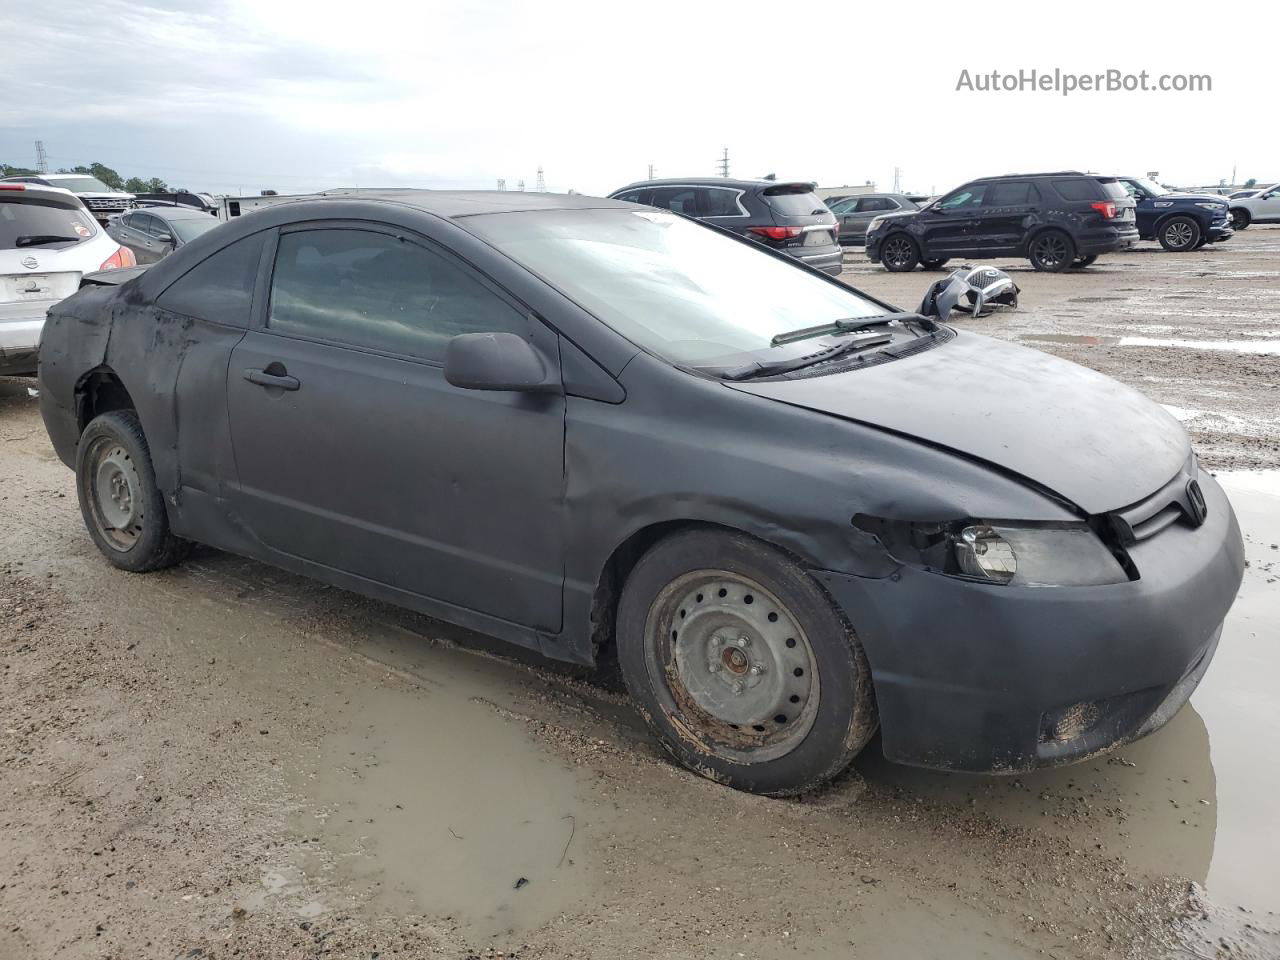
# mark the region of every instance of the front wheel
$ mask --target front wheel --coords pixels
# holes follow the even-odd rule
[[[1060,230],[1045,230],[1032,239],[1028,252],[1028,257],[1034,269],[1047,272],[1058,272],[1069,268],[1076,258],[1074,242],[1070,236]]]
[[[694,529],[661,541],[642,557],[626,582],[617,614],[618,659],[627,687],[653,733],[678,761],[695,772],[738,789],[777,796],[794,794],[817,787],[842,771],[876,731],[877,720],[869,666],[853,630],[807,571],[784,553],[742,534]]]
[[[1173,252],[1181,252],[1193,249],[1198,245],[1202,235],[1201,227],[1193,218],[1182,216],[1177,216],[1171,218],[1161,226],[1158,238],[1161,245],[1165,250]]]
[[[890,272],[908,272],[915,269],[920,261],[920,251],[915,241],[904,233],[898,233],[889,237],[884,241],[881,251],[881,262]]]
[[[1242,230],[1247,229],[1251,222],[1251,214],[1248,210],[1241,208],[1236,208],[1231,210],[1231,219],[1233,230]]]
[[[160,569],[180,562],[190,551],[192,544],[171,534],[162,495],[157,485],[147,443],[136,413],[130,410],[115,410],[96,417],[84,430],[77,450],[76,481],[81,511],[90,536],[111,564],[134,573]]]

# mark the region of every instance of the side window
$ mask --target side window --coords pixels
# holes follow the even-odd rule
[[[172,228],[165,221],[153,215],[148,218],[150,222],[148,226],[148,231],[149,235],[156,238],[167,235],[172,237]]]
[[[477,332],[510,332],[528,336],[529,324],[523,313],[503,299],[467,267],[415,243],[371,230],[331,228],[284,233],[280,236],[274,269],[267,328],[279,334],[324,340],[435,361],[442,361],[448,341],[456,335]]]
[[[248,327],[259,264],[266,234],[259,233],[241,239],[209,256],[167,288],[157,299],[156,304],[163,309],[188,316],[238,327]]]
[[[986,206],[993,207],[1002,207],[1028,204],[1039,198],[1034,187],[1030,182],[1009,181],[992,184],[987,196]]]
[[[1064,199],[1074,201],[1095,200],[1099,195],[1097,187],[1093,181],[1083,178],[1073,178],[1054,181],[1054,186]]]
[[[135,213],[130,216],[129,226],[140,233],[148,234],[153,218],[150,214]]]
[[[949,211],[977,207],[982,205],[986,188],[985,184],[965,186],[946,197],[937,205],[939,209]]]
[[[1144,199],[1145,195],[1139,187],[1131,181],[1120,181],[1121,185],[1129,197],[1138,200]]]
[[[851,213],[858,202],[857,198],[846,198],[830,206],[832,214],[841,215]]]
[[[698,216],[697,189],[692,187],[666,187],[653,189],[653,198],[649,201],[651,205],[667,209],[689,216]]]
[[[733,217],[742,215],[737,202],[737,191],[725,188],[710,187],[697,189],[698,199],[697,206],[700,216],[711,217]]]
[[[641,191],[637,190],[618,195],[612,199],[628,202],[637,203],[641,203]]]
[[[858,204],[858,212],[873,212],[889,210],[896,207],[886,198],[862,198]]]

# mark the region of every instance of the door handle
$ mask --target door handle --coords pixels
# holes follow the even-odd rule
[[[283,365],[273,364],[268,367],[278,367],[282,373],[270,373],[265,370],[255,369],[246,369],[243,373],[244,379],[252,383],[266,387],[274,387],[291,391],[300,389],[300,382],[297,378],[286,375],[283,371]]]

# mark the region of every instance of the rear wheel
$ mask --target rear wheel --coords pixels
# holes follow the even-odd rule
[[[1161,245],[1165,250],[1173,252],[1181,252],[1193,249],[1198,245],[1202,235],[1201,227],[1194,218],[1183,216],[1174,216],[1161,225],[1158,235],[1158,239]]]
[[[1251,213],[1247,210],[1243,208],[1235,208],[1231,210],[1231,217],[1232,225],[1234,230],[1242,230],[1247,229],[1251,222]]]
[[[774,795],[794,794],[818,786],[843,770],[873,734],[877,724],[869,667],[854,632],[806,570],[788,556],[743,534],[695,529],[663,540],[642,557],[625,584],[618,612],[618,660],[629,691],[655,736],[680,763],[697,773],[739,789]]]
[[[903,233],[896,233],[885,240],[881,249],[881,262],[890,272],[907,272],[915,269],[920,261],[920,253],[918,245],[912,238]]]
[[[1098,259],[1098,255],[1095,254],[1076,258],[1071,264],[1072,268],[1084,268],[1090,266]]]
[[[927,270],[937,270],[942,268],[949,260],[949,258],[942,258],[940,259],[928,259],[922,261],[922,266]]]
[[[1041,271],[1058,272],[1068,268],[1076,258],[1074,242],[1070,236],[1059,230],[1046,230],[1033,237],[1028,250],[1028,257],[1034,269]]]
[[[112,565],[135,572],[153,571],[179,563],[190,551],[192,544],[171,534],[161,492],[157,486],[147,443],[136,414],[130,410],[116,410],[98,416],[86,427],[78,447],[76,468],[77,490],[84,522],[96,545]]]

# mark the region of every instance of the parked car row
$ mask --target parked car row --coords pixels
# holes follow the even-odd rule
[[[981,178],[962,185],[930,203],[903,194],[885,193],[818,199],[814,183],[698,178],[637,182],[613,192],[609,197],[666,209],[728,229],[792,256],[833,276],[841,270],[840,244],[864,244],[868,257],[891,271],[941,268],[950,258],[1026,257],[1037,271],[1056,271],[1087,267],[1104,254],[1125,249],[1140,239],[1158,241],[1167,251],[1187,251],[1227,239],[1253,222],[1280,222],[1280,185],[1237,198],[1172,192],[1148,179],[1060,171]]]

